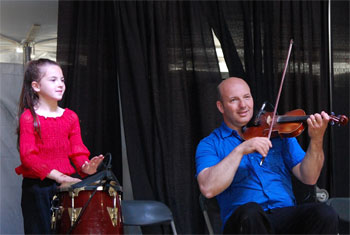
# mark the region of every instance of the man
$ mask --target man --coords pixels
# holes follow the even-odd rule
[[[325,113],[310,115],[307,121],[310,141],[306,154],[301,148],[295,138],[274,138],[270,140],[265,137],[256,137],[245,141],[242,137],[242,128],[252,119],[254,102],[248,85],[243,79],[232,77],[221,82],[218,87],[219,99],[216,104],[223,117],[222,125],[201,141],[197,148],[196,156],[197,178],[201,193],[208,198],[216,197],[220,208],[224,233],[248,233],[253,234],[286,233],[292,234],[319,233],[336,234],[338,227],[338,216],[332,208],[324,204],[311,203],[296,206],[291,183],[291,172],[303,183],[312,185],[316,184],[324,162],[323,143],[323,137],[329,121],[329,115]],[[261,166],[261,157],[267,157]]]

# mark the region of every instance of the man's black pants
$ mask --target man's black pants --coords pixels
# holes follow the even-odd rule
[[[225,224],[223,233],[228,234],[338,234],[338,215],[332,207],[322,203],[307,203],[296,206],[281,208],[265,211],[256,203],[251,202],[238,207]]]

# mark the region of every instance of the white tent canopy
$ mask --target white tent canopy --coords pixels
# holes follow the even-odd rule
[[[0,63],[18,63],[22,64],[26,55],[31,56],[32,59],[37,58],[44,57],[56,60],[57,32],[58,4],[58,0],[39,0],[35,1],[31,0],[19,0],[14,1],[10,0],[0,0]]]

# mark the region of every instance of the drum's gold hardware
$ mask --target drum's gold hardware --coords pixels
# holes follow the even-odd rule
[[[62,206],[59,207],[58,215],[57,213],[58,220],[61,219],[61,215],[62,216],[64,211],[64,207]]]
[[[59,208],[54,208],[54,210],[52,214],[51,221],[51,229],[54,230],[56,229],[56,225],[57,221],[61,220],[61,217],[64,211],[64,208],[61,206],[57,207]]]
[[[76,212],[74,206],[74,200],[75,194],[73,190],[71,193],[71,206],[73,207],[69,208],[68,207],[68,211],[71,221],[71,226],[73,226],[73,225],[76,220],[77,216],[76,217]]]
[[[117,226],[118,220],[118,209],[116,205],[117,192],[111,187],[110,187],[108,191],[110,196],[113,197],[113,208],[109,207],[107,207],[108,212],[111,220],[114,227]]]
[[[121,199],[122,201],[121,195],[118,195],[119,201],[119,207],[121,204]],[[119,222],[122,223],[122,216],[119,217]]]
[[[54,195],[54,196],[51,202],[51,209],[52,213],[51,220],[51,229],[54,230],[55,230],[56,226],[56,218],[57,210],[58,210],[57,206],[54,205],[54,203],[57,199],[57,195]]]
[[[118,220],[118,208],[115,208],[107,207],[108,212],[111,220],[112,224],[114,227],[117,226]]]
[[[68,208],[68,212],[71,220],[71,226],[73,226],[73,225],[77,219],[80,214],[80,213],[82,209],[83,208]]]
[[[109,187],[108,191],[110,196],[113,197],[115,197],[116,193],[117,194],[116,190],[112,187]]]
[[[77,197],[80,191],[79,188],[70,192],[71,200],[71,206],[73,207],[69,208],[68,207],[68,211],[70,218],[71,222],[71,226],[73,226],[79,215],[82,208],[75,208],[74,203],[74,198],[76,195]]]
[[[54,230],[56,229],[56,217],[55,213],[56,212],[52,213],[51,222],[51,229]]]
[[[80,191],[84,191],[84,188],[82,187],[80,188],[76,188],[70,191],[69,192],[70,197],[73,197],[71,198],[76,197],[77,197]]]
[[[103,191],[103,189],[104,191],[103,186],[98,186],[97,189],[97,191]]]
[[[59,221],[61,219],[61,215],[63,214],[64,209],[63,207],[56,204],[57,203],[59,203],[59,200],[57,195],[54,195],[54,196],[51,202],[51,210],[52,214],[51,219],[51,228],[52,230],[56,230],[56,225],[58,220]]]

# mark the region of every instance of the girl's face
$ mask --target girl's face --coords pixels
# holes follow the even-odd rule
[[[64,79],[62,71],[60,67],[55,65],[45,65],[41,67],[42,76],[39,82],[33,81],[32,83],[32,87],[36,92],[39,96],[39,99],[44,99],[48,101],[60,101],[62,98],[65,91],[65,86]]]

